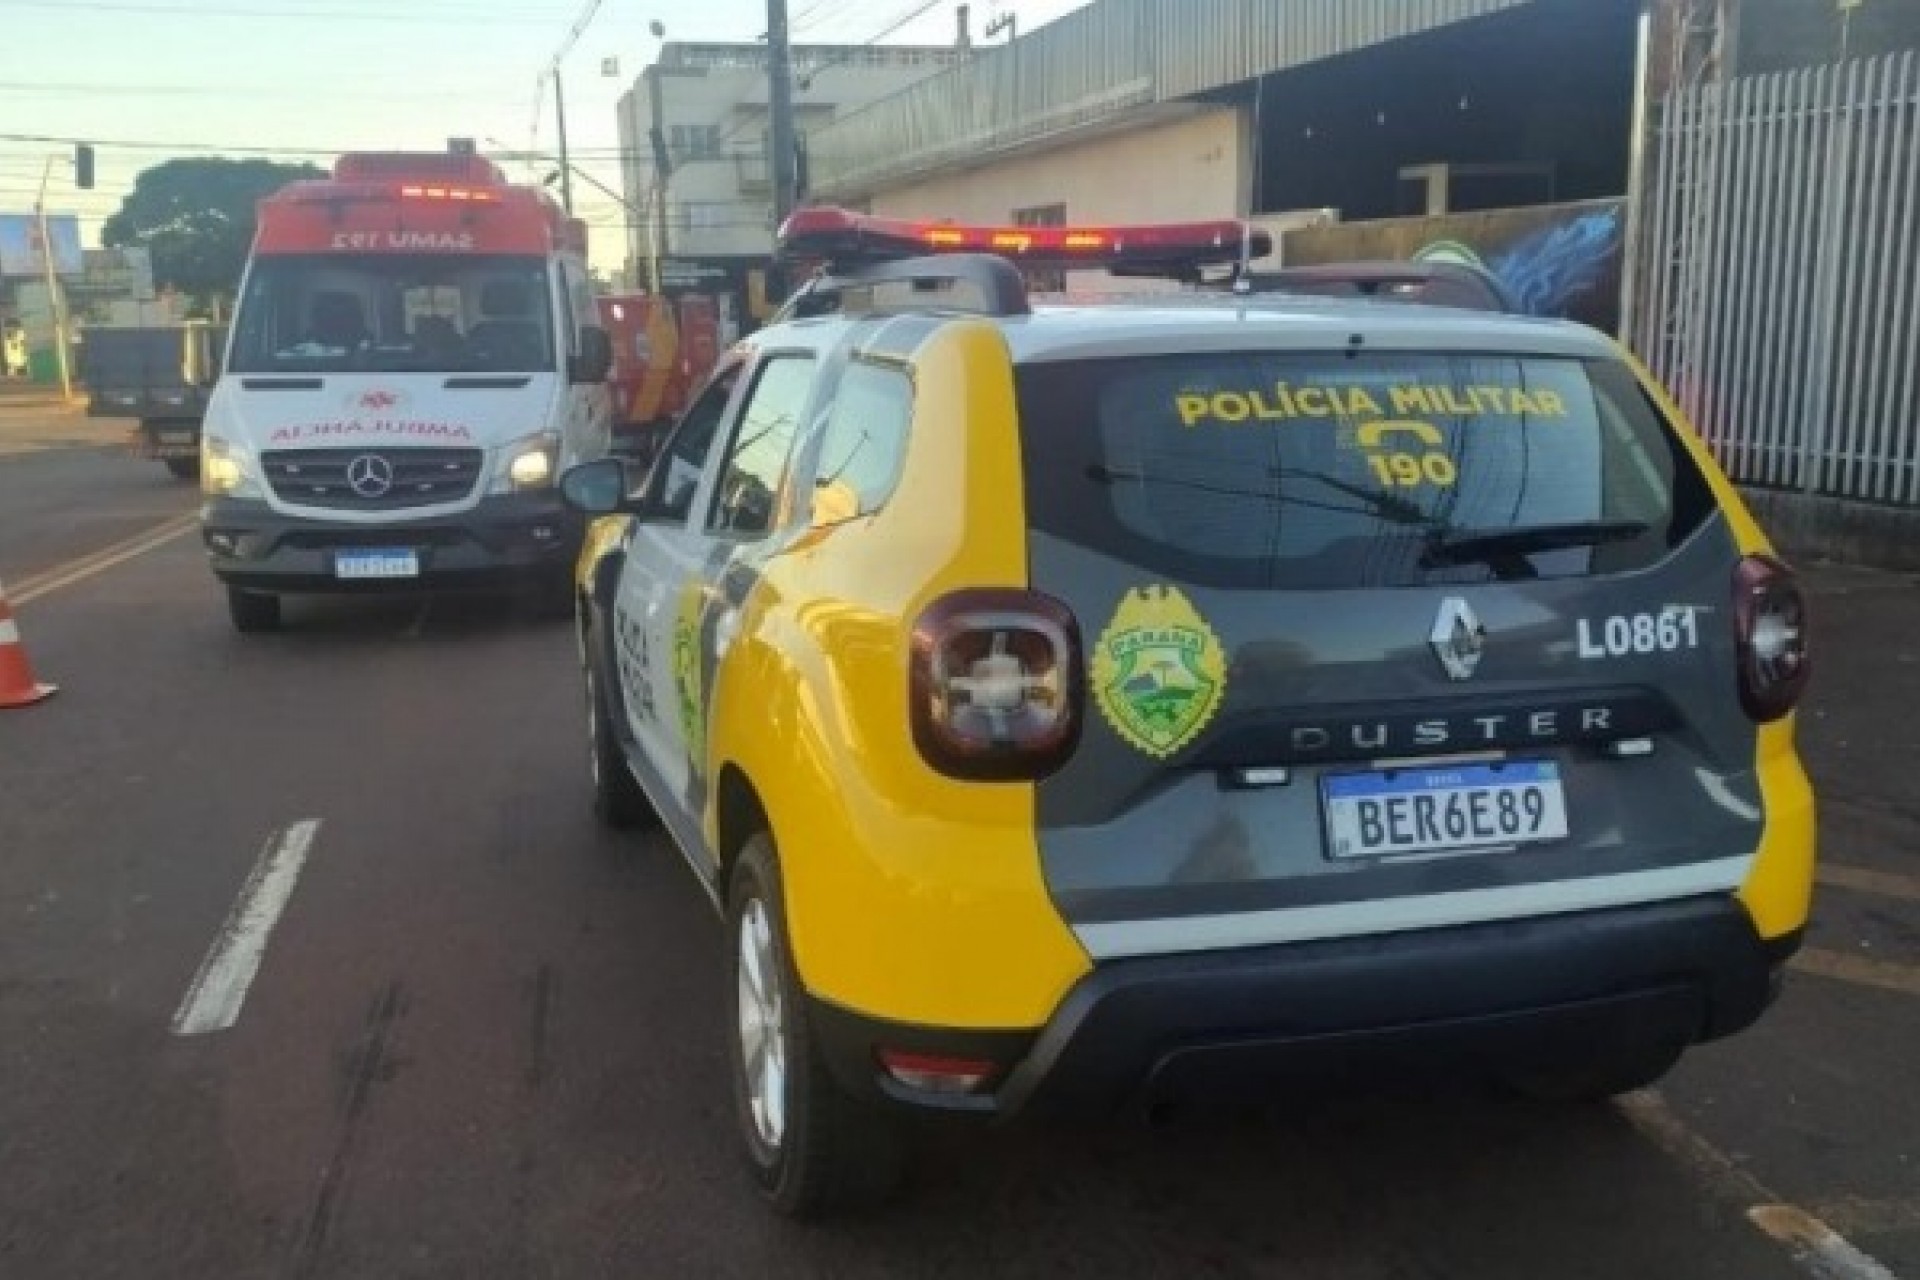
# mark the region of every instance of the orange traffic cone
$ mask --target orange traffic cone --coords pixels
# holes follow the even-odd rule
[[[39,683],[35,678],[5,593],[4,584],[0,584],[0,710],[28,706],[44,700],[57,692],[57,686]]]

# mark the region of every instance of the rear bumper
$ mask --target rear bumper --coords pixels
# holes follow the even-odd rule
[[[1576,1061],[1599,1046],[1641,1043],[1682,1045],[1726,1036],[1751,1024],[1770,1003],[1799,937],[1762,941],[1737,901],[1718,896],[1635,908],[1372,937],[1118,961],[1101,964],[1070,992],[1051,1021],[1037,1032],[952,1032],[882,1023],[816,1002],[813,1020],[835,1073],[851,1090],[899,1103],[1007,1117],[1025,1112],[1087,1116],[1197,1098],[1274,1096],[1287,1087],[1381,1070],[1398,1075]],[[915,1093],[883,1074],[876,1064],[879,1048],[933,1056],[984,1059],[1002,1067],[992,1091],[959,1096]]]
[[[506,587],[533,579],[568,579],[583,538],[585,522],[553,493],[491,495],[466,512],[436,518],[371,525],[291,517],[275,512],[263,501],[215,498],[202,509],[202,539],[214,574],[227,585],[264,592],[317,593],[370,593]],[[368,548],[412,548],[419,556],[419,577],[383,580],[343,580],[335,576],[334,564],[337,551]]]
[[[199,419],[190,417],[177,419],[144,419],[129,435],[130,450],[137,456],[161,460],[199,457],[201,426]]]

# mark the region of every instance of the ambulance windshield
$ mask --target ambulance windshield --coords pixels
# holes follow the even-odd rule
[[[255,261],[241,300],[230,367],[236,373],[421,372],[532,373],[556,369],[550,286],[544,261],[533,256],[348,254],[266,256]]]

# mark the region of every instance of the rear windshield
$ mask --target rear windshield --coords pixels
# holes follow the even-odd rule
[[[230,367],[237,373],[419,372],[524,373],[552,371],[556,365],[547,270],[542,258],[518,255],[333,253],[260,257],[252,263],[240,304]]]
[[[1022,366],[1018,378],[1029,517],[1036,529],[1179,580],[1224,587],[1314,588],[1381,587],[1623,572],[1653,564],[1697,529],[1713,510],[1705,479],[1628,370],[1618,362],[1503,356],[1390,353],[1223,353]]]

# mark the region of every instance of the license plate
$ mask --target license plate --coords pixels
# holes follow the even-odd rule
[[[1330,852],[1337,859],[1436,853],[1560,840],[1569,834],[1563,789],[1557,763],[1523,762],[1333,775],[1322,780]]]
[[[167,445],[184,445],[191,446],[196,444],[196,434],[191,431],[161,431],[157,433],[159,443]]]
[[[417,577],[420,571],[417,552],[412,549],[368,549],[336,552],[334,560],[335,577],[341,579],[388,579]]]

